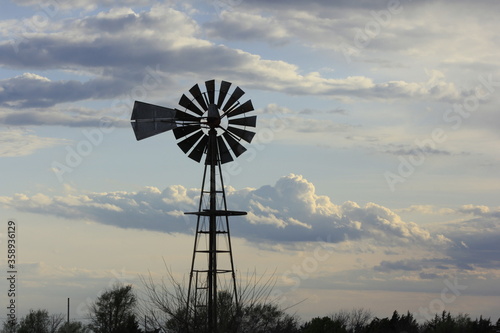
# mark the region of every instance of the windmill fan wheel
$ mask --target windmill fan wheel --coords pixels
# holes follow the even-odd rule
[[[221,81],[219,91],[215,87],[215,80],[205,81],[205,89],[203,93],[197,83],[189,90],[192,99],[183,94],[178,103],[185,109],[176,111],[177,126],[173,130],[179,148],[191,158],[199,163],[207,151],[209,144],[209,131],[214,129],[217,134],[216,144],[221,164],[232,161],[247,150],[239,141],[243,140],[250,143],[256,133],[247,129],[256,127],[256,116],[247,116],[254,109],[251,100],[241,103],[240,98],[244,95],[244,91],[237,86],[230,93],[231,83],[226,81]]]

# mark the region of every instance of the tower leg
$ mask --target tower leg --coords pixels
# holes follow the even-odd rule
[[[212,127],[209,132],[209,138],[210,142],[207,154],[207,158],[210,158],[210,184],[209,225],[209,261],[208,282],[209,286],[208,305],[208,322],[209,332],[217,332],[217,239],[216,235],[217,229],[216,221],[217,201],[216,173],[217,159],[217,151],[216,130]]]

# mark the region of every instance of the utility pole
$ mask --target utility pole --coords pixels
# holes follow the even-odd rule
[[[70,331],[70,325],[69,327],[70,321],[70,298],[68,298],[67,301],[67,329],[67,333],[71,332]]]

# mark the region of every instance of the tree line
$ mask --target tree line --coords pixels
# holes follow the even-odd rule
[[[488,318],[481,317],[473,319],[467,314],[453,315],[449,312],[445,311],[419,324],[411,313],[400,314],[395,310],[391,317],[382,318],[374,317],[370,311],[365,309],[342,310],[327,316],[316,317],[304,322],[298,316],[289,314],[276,303],[261,297],[268,295],[271,285],[267,284],[262,287],[252,287],[250,297],[245,297],[245,289],[242,294],[243,303],[238,309],[235,305],[230,294],[224,291],[219,292],[218,303],[219,312],[218,325],[220,333],[370,333],[493,333],[500,332],[500,318],[494,323]],[[131,285],[116,285],[108,289],[98,297],[89,308],[88,322],[73,321],[67,322],[62,314],[50,314],[44,309],[32,310],[16,323],[4,322],[0,333],[172,333],[205,332],[201,317],[188,317],[184,301],[186,296],[179,284],[171,291],[146,281],[146,298],[141,306],[138,301]],[[146,318],[144,326],[140,327],[138,318]]]

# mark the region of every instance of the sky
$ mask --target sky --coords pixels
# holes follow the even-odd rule
[[[255,138],[240,158],[222,166],[229,209],[248,211],[247,216],[230,219],[237,274],[244,280],[248,272],[276,281],[276,300],[304,320],[346,309],[365,308],[381,318],[410,310],[420,322],[443,310],[497,319],[500,315],[500,132],[500,70],[499,1],[487,0],[298,1],[224,0],[152,1],[146,0],[14,0],[3,1],[0,16],[0,201],[2,265],[6,269],[8,220],[17,225],[17,315],[40,308],[63,314],[70,297],[72,319],[84,319],[88,304],[115,282],[130,283],[140,292],[142,278],[150,275],[159,282],[169,269],[179,281],[189,274],[196,220],[181,212],[197,210],[204,166],[186,157],[170,132],[137,142],[129,121],[135,100],[174,108],[192,85],[213,79],[229,81],[243,89],[254,105],[257,122]],[[2,304],[8,304],[6,280],[1,285]]]

